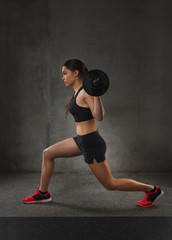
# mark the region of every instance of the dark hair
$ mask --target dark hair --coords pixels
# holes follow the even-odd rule
[[[82,78],[83,78],[85,74],[88,70],[84,64],[83,62],[78,59],[72,59],[68,60],[62,65],[66,67],[73,72],[76,70],[78,70],[79,74],[79,77]],[[68,103],[67,104],[65,108],[65,118],[67,118],[69,105],[72,100],[74,96],[75,92],[74,92],[72,97]]]

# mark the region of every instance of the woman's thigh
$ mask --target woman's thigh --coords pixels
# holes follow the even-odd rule
[[[94,158],[93,163],[94,164],[88,164],[91,170],[99,181],[100,181],[100,183],[104,186],[108,185],[111,181],[113,181],[114,178],[113,177],[108,164],[106,160],[103,161],[98,163]]]
[[[73,138],[69,138],[52,145],[44,150],[44,152],[48,157],[49,158],[53,159],[63,157],[73,157],[77,156],[82,155],[82,153],[78,146]]]

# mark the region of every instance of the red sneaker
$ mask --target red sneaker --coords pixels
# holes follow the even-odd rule
[[[137,202],[138,205],[144,207],[152,207],[155,203],[159,201],[162,196],[164,195],[164,193],[157,185],[156,188],[154,192],[146,192],[146,196],[145,196],[144,200],[141,200]]]
[[[50,193],[48,192],[45,194],[40,193],[39,190],[39,186],[37,190],[35,193],[35,194],[32,195],[22,199],[22,202],[25,203],[47,203],[52,201],[51,196],[50,198]]]

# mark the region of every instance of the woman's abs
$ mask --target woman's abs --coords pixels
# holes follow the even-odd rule
[[[93,132],[97,130],[96,121],[96,119],[94,119],[90,120],[81,122],[76,122],[76,131],[78,135],[83,135]]]

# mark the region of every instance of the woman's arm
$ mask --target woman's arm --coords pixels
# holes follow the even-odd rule
[[[95,118],[100,121],[102,121],[104,117],[105,111],[101,100],[100,97],[94,97],[94,110]]]
[[[84,99],[87,104],[89,107],[92,113],[92,114],[96,120],[101,121],[103,120],[105,112],[102,102],[100,98],[101,97],[94,97],[90,95],[87,94]]]

